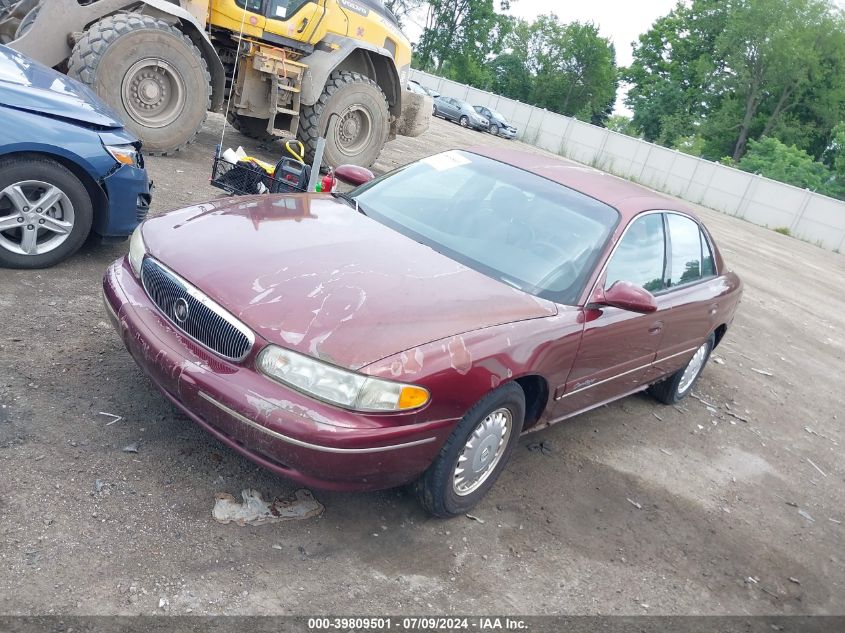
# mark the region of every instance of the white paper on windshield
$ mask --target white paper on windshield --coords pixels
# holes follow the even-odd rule
[[[284,6],[277,6],[275,10],[276,17],[280,17],[282,18],[286,17],[287,8]]]
[[[423,159],[421,162],[430,166],[439,171],[445,171],[457,167],[469,164],[471,161],[457,152],[453,151],[449,151],[444,153],[439,154]]]

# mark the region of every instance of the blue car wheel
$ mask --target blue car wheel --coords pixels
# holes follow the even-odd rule
[[[16,268],[42,268],[52,266],[66,259],[81,247],[90,231],[93,218],[92,204],[85,186],[74,174],[62,165],[48,158],[8,158],[0,160],[0,266]]]

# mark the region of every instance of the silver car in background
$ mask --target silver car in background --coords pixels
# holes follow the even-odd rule
[[[457,122],[463,127],[470,128],[481,131],[487,131],[489,127],[489,121],[475,110],[472,105],[464,101],[441,95],[434,99],[434,115]]]
[[[509,139],[514,139],[517,134],[517,129],[509,123],[503,115],[495,110],[490,109],[484,106],[475,105],[473,109],[481,115],[489,120],[489,132],[494,135]]]

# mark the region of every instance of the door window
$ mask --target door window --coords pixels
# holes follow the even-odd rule
[[[711,248],[705,234],[701,230],[701,239],[703,260],[702,261],[702,274],[704,278],[714,276],[716,275],[714,259]]]
[[[312,0],[269,0],[268,5],[268,12],[267,17],[283,20],[292,16],[304,5]]]
[[[700,229],[697,223],[686,217],[675,214],[667,214],[667,221],[671,246],[670,269],[670,287],[696,282],[702,279],[702,238]]]
[[[261,11],[262,0],[236,0],[236,4],[241,7],[251,12],[260,13]]]
[[[605,289],[609,288],[618,281],[626,281],[638,285],[651,292],[656,292],[664,288],[665,248],[665,238],[662,214],[652,213],[639,218],[629,226],[608,265]]]

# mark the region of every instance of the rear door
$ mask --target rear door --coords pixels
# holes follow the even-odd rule
[[[664,326],[670,306],[666,298],[656,294],[658,310],[651,314],[641,314],[610,307],[598,309],[585,309],[585,326],[581,345],[562,393],[555,394],[556,401],[555,414],[561,416],[583,410],[634,391],[651,377],[652,366],[663,337]],[[607,289],[619,280],[636,284],[653,293],[659,293],[665,288],[666,258],[667,249],[663,215],[659,212],[648,212],[632,220],[609,259],[604,273],[597,283]]]
[[[722,283],[717,279],[711,244],[706,233],[695,220],[685,215],[668,212],[666,218],[669,257],[667,258],[666,289],[660,299],[671,308],[655,364],[655,370],[658,375],[668,374],[682,367],[706,338],[719,324],[714,321],[717,317]]]

